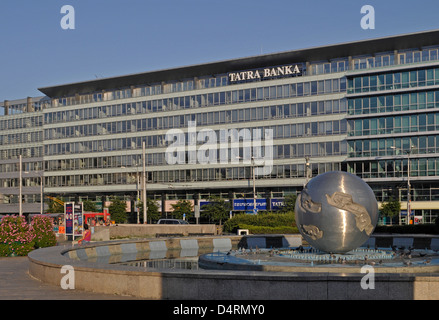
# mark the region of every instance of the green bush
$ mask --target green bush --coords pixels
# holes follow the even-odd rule
[[[10,216],[5,216],[0,223],[0,256],[25,256],[34,249],[56,245],[56,236],[53,230],[52,218],[41,216],[35,216],[29,225],[24,217]]]
[[[288,212],[290,213],[262,213],[257,215],[241,214],[236,215],[232,218],[227,221],[224,225],[224,232],[235,233],[237,232],[237,229],[248,229],[252,233],[297,233],[297,226],[296,228],[294,213]]]
[[[7,216],[2,218],[0,225],[0,256],[24,256],[34,249],[35,240],[34,240],[35,236],[30,227],[26,222],[25,217]]]
[[[35,236],[35,248],[42,248],[46,247],[55,246],[57,242],[55,233],[53,230],[53,221],[51,218],[44,216],[38,215],[33,217],[31,224],[31,229]]]
[[[402,225],[382,226],[378,226],[375,228],[374,233],[388,233],[411,234],[435,234],[439,233],[435,226],[435,224],[419,224],[415,225]]]
[[[298,231],[297,227],[293,226],[280,226],[276,227],[262,226],[256,226],[241,224],[243,225],[239,225],[240,230],[241,229],[248,229],[251,234],[293,234],[298,233]]]

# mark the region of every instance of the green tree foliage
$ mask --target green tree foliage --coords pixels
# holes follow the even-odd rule
[[[231,204],[223,199],[219,198],[220,197],[210,198],[209,201],[210,203],[201,207],[201,216],[209,219],[209,222],[219,222],[220,226],[222,223],[222,221],[227,219],[229,215],[229,213],[231,209]]]
[[[161,218],[160,217],[159,207],[154,199],[147,198],[147,220],[151,223],[152,221],[156,221]],[[143,222],[143,202],[139,202],[138,210],[140,217],[140,221]]]
[[[47,212],[48,213],[64,213],[64,206],[55,201],[51,200],[50,199],[49,206]],[[59,198],[57,198],[57,199],[63,201]]]
[[[297,195],[293,194],[290,194],[286,196],[284,200],[284,206],[279,212],[281,213],[294,212],[295,208],[296,201],[297,199]]]
[[[380,212],[382,216],[392,217],[395,216],[399,215],[399,214],[401,210],[401,203],[397,200],[392,197],[389,200],[389,201],[382,203],[381,209]]]
[[[176,204],[172,204],[173,211],[172,214],[174,218],[178,219],[182,219],[184,214],[187,216],[185,217],[187,217],[192,214],[193,210],[193,207],[191,202],[187,200],[179,200]]]
[[[119,198],[115,197],[111,199],[112,203],[109,207],[109,212],[111,216],[111,219],[115,221],[115,223],[123,223],[125,222],[127,218],[126,207],[126,202],[119,199]]]
[[[55,233],[53,229],[53,219],[49,217],[41,215],[38,215],[33,217],[31,224],[31,229],[35,236],[34,240],[35,242],[35,248],[42,248],[51,246],[55,246],[57,242]]]
[[[86,212],[98,212],[98,210],[95,203],[94,202],[90,200],[87,200],[83,202],[83,210]]]

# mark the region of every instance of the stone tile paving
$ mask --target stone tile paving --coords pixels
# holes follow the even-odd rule
[[[60,287],[44,283],[31,277],[28,272],[29,261],[27,257],[2,257],[0,260],[0,300],[119,300],[136,299],[136,298],[114,295],[108,295],[77,290],[64,290]]]

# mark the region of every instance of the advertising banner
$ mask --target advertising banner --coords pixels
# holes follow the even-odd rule
[[[68,235],[73,235],[73,225],[74,217],[73,213],[74,209],[74,203],[65,203],[64,206],[65,220],[64,218],[65,224],[65,234]]]
[[[83,203],[74,204],[73,224],[74,236],[82,236],[83,234],[84,229],[83,228]]]

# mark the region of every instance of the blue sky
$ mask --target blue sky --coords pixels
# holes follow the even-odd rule
[[[0,24],[0,101],[41,95],[37,88],[42,87],[147,71],[283,51],[435,29],[439,29],[437,15],[439,4],[438,0],[419,0],[415,1],[395,0],[310,0],[306,1],[286,0],[79,0],[0,0],[0,10],[2,17]],[[361,17],[360,8],[367,3],[375,8],[375,30],[363,30],[360,25]],[[63,30],[59,24],[63,16],[60,12],[62,5],[72,5],[75,10],[75,30]]]

